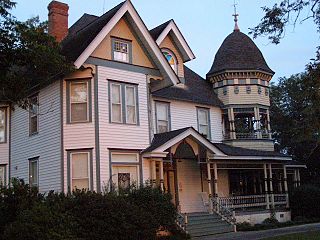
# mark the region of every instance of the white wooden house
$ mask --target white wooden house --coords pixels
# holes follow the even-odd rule
[[[142,184],[149,182],[172,194],[173,201],[180,213],[195,219],[200,215],[204,220],[209,217],[204,213],[219,214],[228,222],[233,218],[227,215],[234,209],[237,221],[259,222],[273,214],[280,221],[290,220],[288,200],[288,186],[301,184],[299,169],[304,166],[292,161],[291,157],[275,152],[271,134],[269,112],[269,83],[274,73],[268,66],[254,42],[237,28],[227,37],[216,54],[212,67],[204,79],[183,64],[196,58],[174,20],[168,21],[149,31],[130,0],[126,0],[99,17],[85,14],[68,29],[68,8],[66,4],[54,1],[49,4],[49,31],[61,44],[63,54],[75,63],[76,72],[34,93],[31,97],[34,103],[30,112],[17,107],[11,108],[4,102],[0,105],[0,181],[6,184],[11,177],[18,177],[35,186],[43,193],[51,190],[67,192],[79,187],[99,192],[113,185],[123,188],[133,183]],[[222,225],[210,228],[214,232],[228,231],[232,229]],[[210,233],[208,229],[201,228],[201,223],[193,234]]]

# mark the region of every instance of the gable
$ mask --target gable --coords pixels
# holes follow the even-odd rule
[[[118,38],[130,41],[132,48],[132,64],[135,65],[151,68],[156,68],[148,56],[146,50],[144,50],[139,40],[132,31],[128,24],[123,17],[114,27],[104,39],[98,46],[91,55],[93,57],[101,58],[103,59],[112,60],[112,38]]]
[[[170,35],[167,35],[164,39],[159,46],[160,48],[161,49],[166,48],[173,52],[175,55],[177,59],[178,65],[178,74],[177,72],[178,77],[183,78],[184,76],[184,66],[182,56],[180,52],[176,46],[175,45]]]

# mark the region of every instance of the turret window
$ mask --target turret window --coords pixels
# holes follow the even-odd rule
[[[239,86],[234,86],[234,92],[235,94],[239,94]]]
[[[256,128],[256,123],[254,111],[254,108],[234,108],[234,121],[236,134],[236,138],[239,139],[249,139],[256,138],[257,136],[255,132]]]
[[[245,85],[246,83],[246,79],[239,79],[238,82],[240,85]]]
[[[253,84],[258,84],[258,79],[250,79],[250,83]]]
[[[233,79],[229,79],[228,81],[227,79],[227,84],[229,85],[233,85],[234,84],[234,80]]]
[[[223,90],[223,94],[226,95],[227,95],[228,91],[227,87],[224,87]]]
[[[262,92],[262,87],[260,86],[258,86],[258,94],[261,94]]]
[[[251,86],[247,86],[246,89],[246,93],[249,94],[251,93]]]
[[[269,89],[267,87],[265,90],[265,95],[268,96],[269,96]]]
[[[219,81],[218,83],[218,87],[222,87],[223,85],[223,81]]]

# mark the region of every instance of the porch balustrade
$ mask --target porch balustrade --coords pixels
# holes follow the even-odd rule
[[[273,196],[274,200],[274,204],[275,206],[279,206],[286,205],[287,203],[287,195],[285,194],[280,194],[266,195],[262,194],[264,195],[252,195],[244,196],[224,197],[217,197],[215,201],[220,205],[225,207],[229,209],[250,208],[255,207],[267,207],[268,203],[267,202],[267,196],[269,197],[269,201],[270,203]]]

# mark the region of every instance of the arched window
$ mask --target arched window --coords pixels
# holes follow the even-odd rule
[[[175,56],[172,52],[167,49],[163,49],[162,51],[167,60],[174,71],[177,73],[177,61]]]

